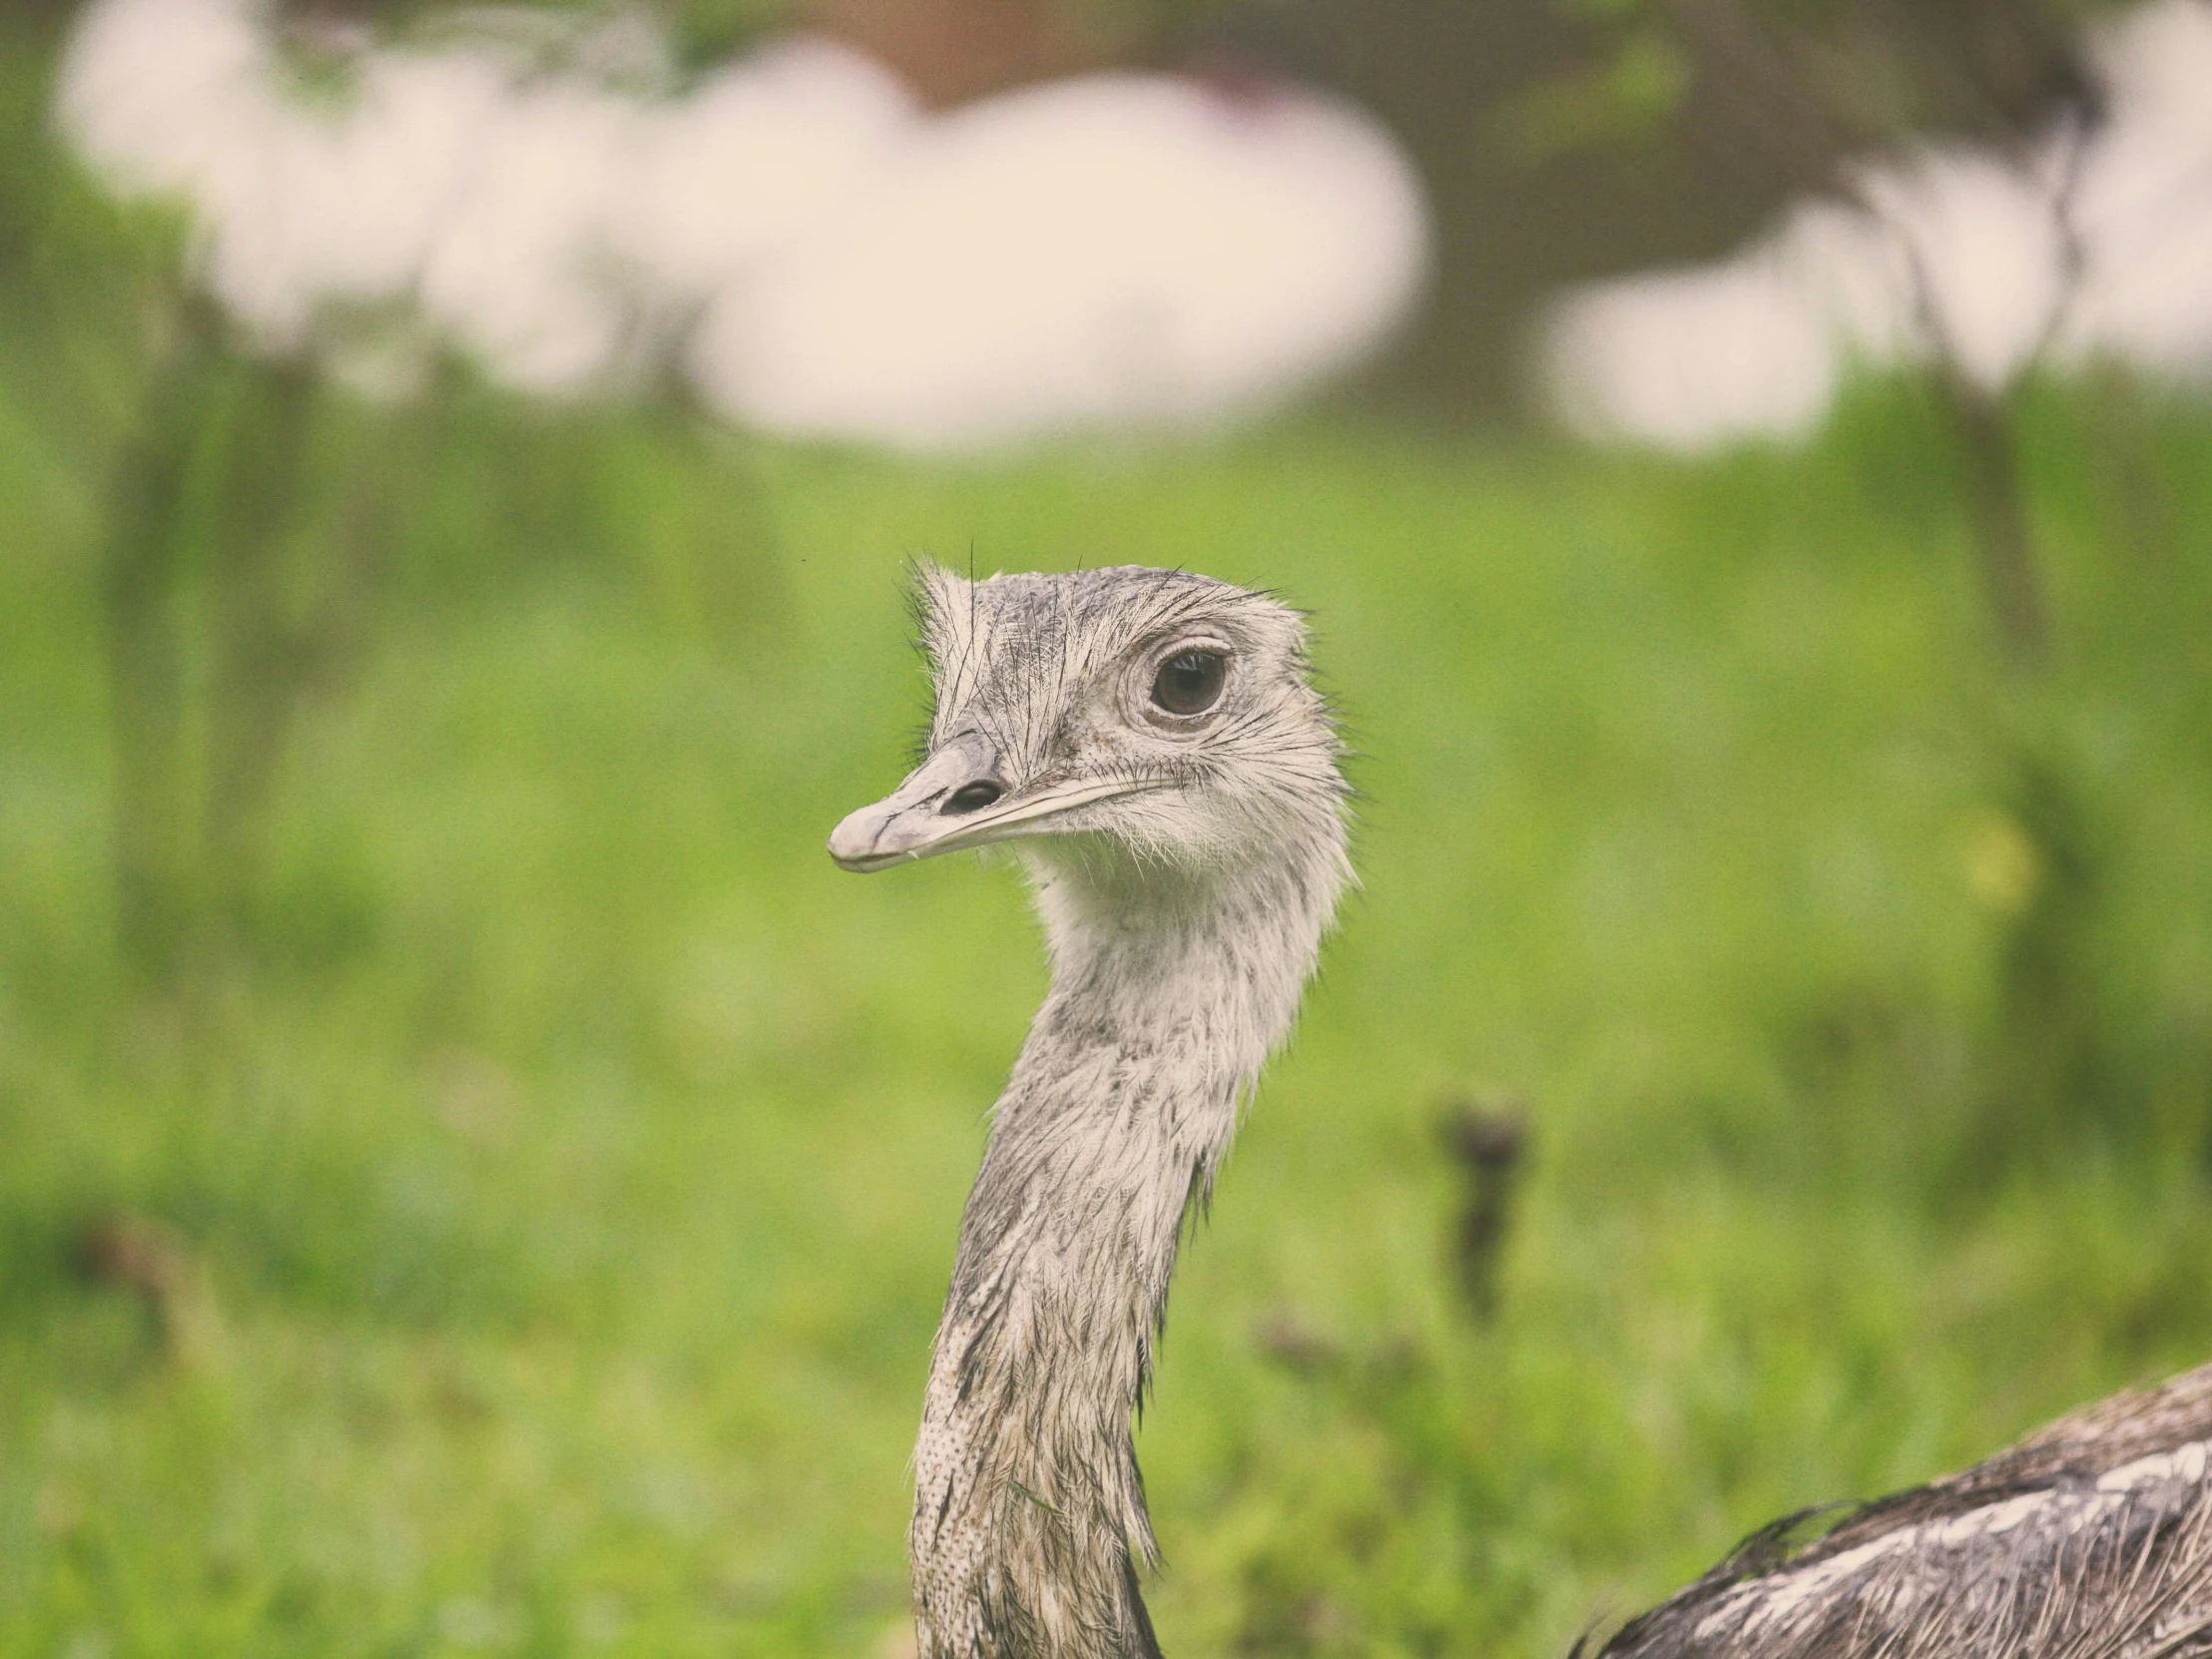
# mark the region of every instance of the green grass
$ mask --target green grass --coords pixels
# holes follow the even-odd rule
[[[465,396],[394,536],[369,651],[302,722],[282,773],[252,948],[180,999],[146,991],[116,946],[94,473],[55,474],[0,420],[0,465],[28,477],[0,540],[0,1656],[869,1653],[899,1626],[907,1449],[955,1223],[989,1103],[1044,979],[1014,872],[966,858],[854,879],[821,852],[828,826],[896,779],[925,695],[901,610],[899,560],[920,551],[990,570],[1142,559],[1272,586],[1314,611],[1318,657],[1359,749],[1361,889],[1184,1268],[1142,1450],[1170,1566],[1153,1599],[1170,1653],[1555,1654],[1588,1617],[1659,1595],[1775,1512],[1928,1477],[2084,1396],[2212,1356],[2212,1204],[2203,1149],[2212,1066],[2212,422],[2179,410],[2160,429],[2181,545],[2133,549],[2093,460],[2093,408],[2048,394],[2029,426],[2065,639],[2048,684],[2023,688],[1995,670],[1927,413],[1896,393],[1865,398],[1819,451],[1680,469],[1332,422],[1193,453],[1074,454],[964,469],[709,443],[644,412],[545,422]],[[2056,1125],[2006,1118],[2004,951],[2025,924],[1984,866],[2042,843],[2019,783],[2030,762],[2061,779],[2092,850],[2096,901],[2067,937],[2097,1064]],[[1442,1097],[1471,1088],[1525,1096],[1535,1147],[1488,1329],[1453,1313],[1445,1258],[1454,1187],[1433,1127]],[[74,1255],[88,1222],[119,1213],[166,1221],[207,1277],[180,1342]],[[1255,1338],[1265,1320],[1293,1320],[1340,1359],[1301,1371]]]

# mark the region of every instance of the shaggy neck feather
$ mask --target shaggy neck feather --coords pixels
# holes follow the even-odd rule
[[[1155,1552],[1132,1442],[1131,1417],[1145,1390],[1187,1207],[1209,1184],[1234,1134],[1245,1089],[1289,1025],[1345,873],[1341,830],[1332,822],[1268,860],[1193,878],[1141,863],[1109,844],[1047,843],[1029,855],[1052,957],[1053,982],[996,1108],[981,1170],[964,1212],[956,1263],[934,1352],[915,1463],[916,1505],[909,1539],[922,1659],[1145,1659],[1158,1653],[1136,1580]]]

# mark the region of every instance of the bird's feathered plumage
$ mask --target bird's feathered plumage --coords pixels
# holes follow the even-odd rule
[[[1764,1528],[1696,1582],[1627,1625],[1599,1650],[1603,1659],[2201,1659],[2212,1651],[2212,1369],[2205,1366],[2152,1389],[2120,1393],[2066,1416],[1964,1472],[1842,1511],[1844,1518],[1810,1542],[1792,1543],[1811,1512]]]

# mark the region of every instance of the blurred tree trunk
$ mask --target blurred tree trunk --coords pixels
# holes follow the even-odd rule
[[[235,949],[245,941],[265,856],[272,790],[297,698],[306,679],[306,640],[293,617],[287,536],[297,522],[307,435],[315,409],[312,371],[303,364],[235,363],[230,405],[214,458],[219,477],[208,546],[208,683],[205,713],[207,764],[202,827],[211,942]]]
[[[266,876],[280,766],[301,709],[356,661],[372,621],[383,550],[433,440],[442,397],[399,414],[344,408],[303,361],[269,362],[237,352],[209,301],[172,292],[163,299],[160,354],[136,423],[118,455],[107,539],[105,592],[115,789],[114,848],[121,948],[142,981],[161,991],[181,991],[221,960],[251,951]],[[330,513],[313,511],[316,455],[346,469]]]
[[[2016,665],[2032,668],[2041,666],[2050,654],[2050,627],[2040,563],[2028,515],[2024,475],[2018,463],[2014,396],[2004,393],[1986,394],[1944,366],[1937,371],[1939,391],[1957,442],[1964,500],[1977,551],[1982,584],[2002,649]]]
[[[121,943],[140,976],[157,982],[173,979],[191,948],[200,900],[194,830],[192,771],[188,744],[189,652],[183,520],[200,439],[199,418],[221,366],[219,323],[205,304],[180,295],[163,302],[156,326],[160,358],[135,429],[127,435],[118,460],[105,558],[108,663],[115,772],[114,836]]]

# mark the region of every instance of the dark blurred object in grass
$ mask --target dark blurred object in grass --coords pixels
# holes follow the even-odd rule
[[[1453,1234],[1451,1256],[1461,1306],[1476,1323],[1486,1323],[1497,1313],[1500,1260],[1511,1218],[1515,1191],[1524,1171],[1529,1136],[1526,1104],[1512,1099],[1476,1099],[1448,1103],[1439,1124],[1440,1136],[1463,1175],[1464,1189]]]
[[[143,1300],[168,1358],[185,1369],[204,1370],[220,1362],[224,1346],[222,1317],[208,1269],[183,1236],[162,1222],[140,1215],[119,1212],[88,1223],[79,1240],[79,1262],[84,1272],[95,1281],[126,1290]]]

